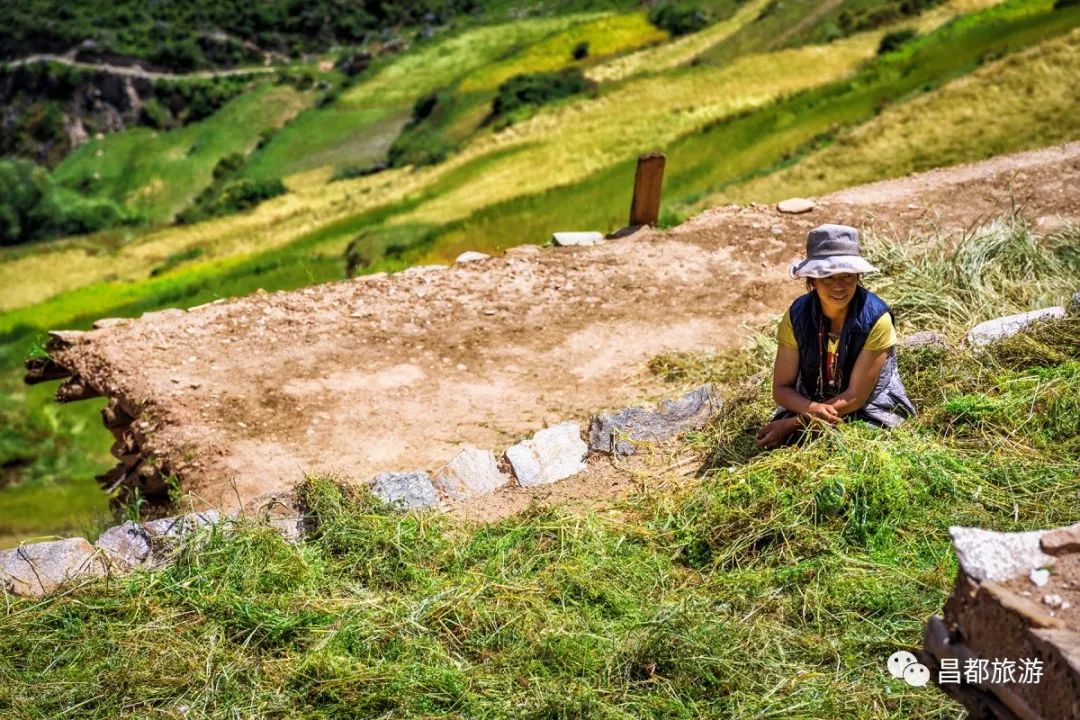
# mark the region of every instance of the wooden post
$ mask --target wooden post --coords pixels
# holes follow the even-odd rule
[[[667,156],[659,152],[651,152],[639,157],[636,171],[634,188],[629,223],[631,227],[647,225],[656,225],[659,215],[663,174]]]

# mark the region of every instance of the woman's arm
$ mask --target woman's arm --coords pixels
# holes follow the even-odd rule
[[[797,349],[782,344],[778,346],[774,363],[773,384],[773,398],[781,406],[794,413],[811,417],[833,424],[839,421],[839,412],[828,404],[813,402],[798,392],[795,388],[799,372],[799,353]]]
[[[888,348],[881,350],[862,350],[856,360],[848,387],[841,393],[825,402],[836,410],[839,415],[847,415],[860,409],[866,402],[875,385],[888,356]]]

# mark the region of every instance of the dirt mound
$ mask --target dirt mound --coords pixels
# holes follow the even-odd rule
[[[504,257],[326,284],[297,291],[254,295],[195,308],[152,313],[133,321],[107,322],[89,334],[57,336],[50,347],[51,361],[32,370],[38,378],[72,375],[57,392],[68,401],[101,394],[111,397],[105,420],[118,440],[112,451],[122,462],[102,480],[108,486],[138,486],[152,498],[164,494],[164,477],[175,473],[189,490],[208,503],[229,509],[254,496],[290,485],[307,473],[331,473],[361,481],[381,471],[436,469],[466,443],[499,449],[543,426],[671,393],[642,369],[647,359],[669,350],[699,350],[741,345],[744,323],[756,323],[782,311],[803,287],[787,278],[788,262],[802,253],[807,230],[826,221],[896,232],[964,229],[1020,205],[1031,218],[1080,215],[1080,142],[845,191],[819,199],[815,210],[794,216],[766,207],[714,209],[669,232],[647,231],[592,247],[514,248]]]

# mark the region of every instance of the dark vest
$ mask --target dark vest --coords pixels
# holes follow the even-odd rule
[[[799,378],[796,386],[799,392],[813,401],[821,402],[827,399],[822,365],[830,322],[823,314],[816,292],[808,292],[795,300],[789,310],[795,337],[799,347]],[[887,304],[872,292],[859,285],[849,307],[841,333],[834,371],[840,373],[839,393],[847,390],[856,361],[874,324],[886,313],[892,314]],[[908,396],[898,373],[894,348],[889,348],[887,359],[871,393],[863,407],[850,415],[877,425],[894,426],[904,418],[915,414],[915,409]],[[824,327],[824,337],[819,331]]]

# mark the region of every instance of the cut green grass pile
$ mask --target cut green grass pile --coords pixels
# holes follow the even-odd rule
[[[42,601],[7,598],[0,620],[0,712],[4,717],[183,717],[760,718],[765,717],[954,718],[959,709],[941,693],[890,679],[884,661],[896,649],[917,647],[925,618],[940,610],[956,572],[946,528],[954,523],[1017,531],[1073,522],[1080,507],[1075,491],[1080,425],[1080,315],[1071,314],[978,353],[929,347],[900,352],[901,371],[921,414],[891,433],[851,423],[795,446],[767,453],[731,451],[768,413],[767,382],[729,359],[667,359],[654,365],[679,384],[705,374],[744,388],[727,392],[726,413],[691,439],[709,458],[696,481],[682,487],[675,480],[596,512],[538,508],[490,525],[469,524],[437,513],[397,514],[329,479],[311,479],[299,489],[313,524],[309,539],[293,547],[265,526],[243,521],[228,534],[213,530],[182,551],[169,569],[96,584]],[[950,259],[928,254],[921,261],[929,284],[936,269],[984,249],[997,260],[1026,249],[1080,281],[1080,264],[1062,248],[1076,247],[1077,232],[1037,241],[1013,223],[965,240]],[[1001,306],[1028,304],[1023,281],[999,286],[985,264],[962,264]],[[881,289],[897,307],[930,286],[913,282],[910,290]]]

